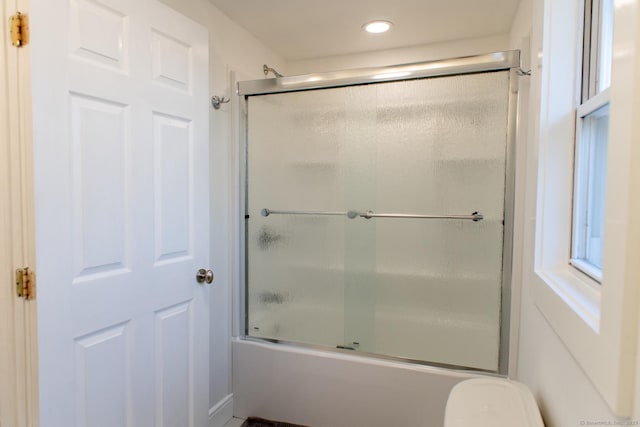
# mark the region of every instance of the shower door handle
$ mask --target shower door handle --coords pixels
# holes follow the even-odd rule
[[[198,283],[202,284],[206,282],[207,284],[211,284],[214,280],[214,274],[212,270],[207,270],[203,268],[199,269],[196,275],[196,279]]]
[[[484,216],[480,213],[476,211],[469,215],[433,215],[411,214],[385,213],[376,213],[372,211],[369,211],[361,213],[356,212],[352,214],[352,210],[348,214],[349,218],[357,216],[367,219],[376,218],[388,218],[411,219],[441,219],[464,220],[470,220],[476,222],[484,220]]]

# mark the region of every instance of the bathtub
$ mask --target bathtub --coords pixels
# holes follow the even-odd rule
[[[438,427],[443,425],[446,400],[452,387],[462,380],[478,377],[475,373],[376,359],[350,354],[295,347],[284,344],[266,343],[243,339],[234,339],[232,344],[233,364],[234,416],[242,418],[257,416],[317,427]]]

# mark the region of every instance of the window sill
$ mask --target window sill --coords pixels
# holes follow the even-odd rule
[[[554,293],[540,292],[535,302],[538,307],[547,318],[562,319],[571,314],[565,311],[570,310],[577,315],[595,334],[599,333],[600,325],[600,306],[601,294],[598,283],[569,265],[564,268],[551,270],[538,269],[536,273],[543,285]],[[557,304],[558,301],[548,301],[554,294],[563,304]],[[556,313],[549,313],[552,309]]]

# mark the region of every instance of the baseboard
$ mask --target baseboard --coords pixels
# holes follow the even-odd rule
[[[209,427],[223,427],[233,416],[233,394],[229,394],[219,402],[215,406],[210,409],[209,414]]]

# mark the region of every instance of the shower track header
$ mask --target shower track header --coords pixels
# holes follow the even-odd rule
[[[294,76],[238,82],[237,92],[239,96],[246,96],[335,87],[432,77],[474,73],[514,69],[520,69],[520,50],[512,50],[457,58],[373,68],[364,68]]]

